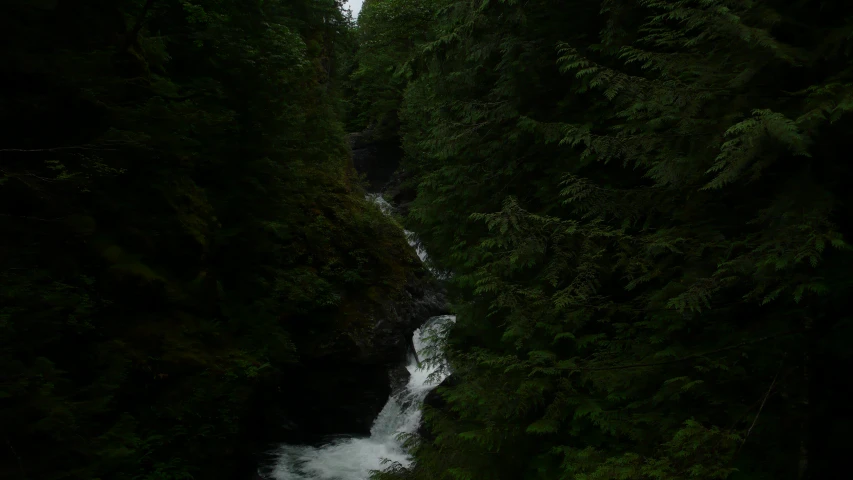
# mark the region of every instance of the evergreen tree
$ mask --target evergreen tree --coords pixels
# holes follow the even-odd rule
[[[850,102],[850,6],[841,2],[740,2],[721,0],[662,0],[582,2],[453,1],[435,11],[429,39],[409,61],[419,72],[406,86],[401,116],[407,170],[417,174],[418,194],[407,220],[439,269],[449,272],[459,318],[445,339],[445,353],[457,382],[441,391],[449,406],[426,411],[434,440],[411,438],[417,464],[409,470],[394,465],[376,478],[459,479],[828,479],[842,460],[849,420],[841,391],[852,359],[845,345],[851,337],[850,317],[844,304],[851,291],[849,166],[843,160]]]
[[[250,2],[195,0],[52,1],[18,0],[0,6],[4,92],[0,97],[4,129],[0,135],[0,363],[0,477],[14,479],[136,479],[235,478],[245,453],[252,397],[282,385],[284,369],[347,336],[358,340],[382,302],[399,295],[418,262],[397,226],[366,201],[351,168],[333,82],[339,39],[344,46],[350,26],[335,0],[263,1]]]
[[[429,24],[434,8],[442,2],[435,0],[366,0],[359,16],[356,38],[357,46],[350,69],[348,78],[351,89],[348,93],[350,127],[355,130],[373,127],[378,138],[392,138],[399,135],[398,113],[403,97],[403,91],[414,72],[410,61],[418,47],[428,39],[430,34]]]

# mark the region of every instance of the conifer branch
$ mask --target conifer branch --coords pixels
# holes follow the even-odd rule
[[[803,328],[763,337],[752,341],[738,343],[738,344],[687,356],[677,359],[660,362],[645,363],[621,365],[608,367],[579,368],[578,371],[597,371],[616,370],[648,367],[665,365],[683,362],[692,359],[739,348],[745,346],[759,343],[785,336],[804,332]]]

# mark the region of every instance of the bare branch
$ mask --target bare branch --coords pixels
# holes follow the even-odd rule
[[[9,448],[10,449],[17,460],[19,469],[22,476],[22,477],[26,477],[21,457],[19,456],[17,452],[12,445],[8,438],[5,438],[6,443]]]

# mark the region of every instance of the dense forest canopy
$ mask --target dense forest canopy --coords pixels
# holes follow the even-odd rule
[[[409,281],[427,276],[397,223],[365,200],[364,183],[353,168],[345,133],[367,131],[369,140],[403,146],[399,191],[413,198],[400,221],[429,253],[429,266],[445,280],[457,315],[440,340],[441,364],[451,375],[424,406],[425,428],[407,439],[415,462],[375,472],[378,480],[819,480],[843,477],[853,428],[845,388],[852,366],[853,325],[847,299],[853,295],[853,193],[847,152],[853,105],[853,3],[839,0],[366,0],[357,22],[343,13],[342,0],[9,0],[0,5],[0,76],[7,86],[0,98],[0,430],[0,479],[242,479],[262,398],[281,402],[285,420],[305,415],[287,400],[310,397],[294,380],[312,375],[312,362],[366,349],[386,302],[410,295]]]
[[[381,302],[396,296],[418,264],[399,227],[368,203],[351,166],[342,123],[342,99],[336,83],[338,55],[351,47],[351,23],[335,0],[262,1],[182,0],[66,1],[16,0],[0,6],[4,91],[0,96],[0,194],[2,198],[0,260],[0,479],[236,479],[247,444],[254,399],[277,390],[294,397],[301,394],[282,372],[351,339],[357,342]]]
[[[411,188],[418,190],[406,222],[429,252],[434,267],[450,273],[458,318],[444,345],[455,381],[443,388],[444,408],[427,408],[432,438],[412,438],[417,466],[390,468],[380,479],[815,479],[832,477],[845,455],[850,419],[843,390],[850,367],[851,318],[845,300],[851,295],[851,171],[846,158],[853,84],[850,2],[694,0],[585,1],[513,0],[368,0],[360,17],[356,104],[371,104],[370,121],[396,116]]]

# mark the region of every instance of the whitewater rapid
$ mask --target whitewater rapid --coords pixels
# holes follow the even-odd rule
[[[371,201],[376,205],[377,205],[382,212],[390,216],[394,211],[394,207],[379,194],[368,194],[367,199]],[[415,243],[415,235],[413,232],[403,229],[404,233],[411,246],[415,249],[418,256],[422,262],[426,263],[427,259],[426,251],[419,245]]]
[[[370,437],[354,437],[337,439],[319,447],[303,445],[283,445],[275,453],[276,460],[267,477],[277,480],[367,480],[372,470],[383,470],[383,458],[407,466],[411,464],[411,458],[405,450],[398,435],[415,433],[421,421],[421,406],[425,397],[444,377],[432,362],[423,362],[420,367],[415,356],[411,354],[407,367],[411,377],[403,389],[391,396],[373,423]],[[453,316],[432,317],[419,329],[415,331],[413,338],[414,347],[419,357],[443,323],[456,320]]]
[[[275,480],[365,480],[369,478],[371,471],[386,468],[384,461],[396,462],[408,467],[412,460],[403,445],[401,434],[414,434],[421,422],[421,406],[426,396],[447,375],[437,366],[438,362],[426,360],[419,364],[418,359],[429,358],[433,350],[428,348],[440,334],[440,330],[446,323],[456,321],[454,316],[447,315],[429,318],[412,336],[416,355],[410,355],[407,366],[410,376],[407,386],[392,394],[372,425],[370,437],[349,437],[339,438],[321,446],[295,445],[282,445],[274,453],[274,463],[265,476]],[[380,196],[373,194],[368,196],[383,212],[390,215],[394,208]],[[427,253],[413,243],[412,232],[404,231],[423,262]]]

